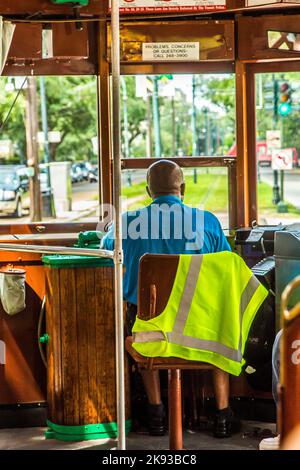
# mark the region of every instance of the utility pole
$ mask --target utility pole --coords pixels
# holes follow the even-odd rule
[[[153,103],[153,111],[154,129],[155,151],[155,155],[156,159],[161,157],[161,145],[160,124],[159,104],[158,99],[158,77],[154,77],[153,80],[153,93],[152,97]]]
[[[171,102],[172,108],[172,133],[173,137],[172,142],[172,156],[175,157],[176,155],[176,122],[175,103],[175,98],[173,95],[172,98]]]
[[[196,108],[195,104],[196,88],[196,77],[193,73],[192,80],[192,123],[191,121],[192,127],[192,156],[197,156],[197,142],[196,121]],[[197,172],[196,168],[194,168],[193,177],[194,184],[198,183],[197,182]]]
[[[146,145],[146,154],[148,158],[152,157],[152,151],[153,145],[152,138],[151,119],[151,96],[147,89],[146,107],[147,105],[147,126]]]
[[[45,85],[45,79],[41,76],[39,79],[40,90],[41,108],[42,127],[44,138],[44,163],[46,164],[47,178],[47,192],[49,188],[49,192],[45,195],[44,193],[44,198],[43,202],[45,202],[47,196],[47,204],[43,208],[45,216],[45,208],[48,216],[51,217],[55,217],[55,211],[51,185],[50,168],[49,166],[50,160],[48,125],[47,110],[47,105]]]
[[[210,122],[208,112],[208,108],[205,107],[203,111],[204,111],[205,121],[205,154],[206,156],[210,156],[211,141],[210,136]],[[209,169],[207,168],[206,167],[206,171],[207,175],[209,173]]]
[[[127,91],[126,82],[124,77],[120,77],[122,89],[123,97],[123,114],[124,136],[124,157],[125,159],[129,158],[129,146],[128,125],[128,121],[127,100]],[[127,170],[127,178],[128,186],[130,187],[132,186],[131,171],[132,170]]]
[[[45,164],[48,165],[50,160],[49,143],[48,129],[47,108],[46,99],[45,84],[44,77],[41,76],[39,79],[40,85],[41,110],[42,124],[42,128],[44,136],[44,160]],[[47,170],[48,178],[48,183],[50,187],[50,176],[49,171],[48,172]],[[47,165],[48,171],[49,169]]]
[[[39,170],[39,153],[37,137],[38,135],[38,114],[37,91],[36,77],[28,77],[28,86],[26,92],[26,133],[27,155],[27,159],[28,167],[32,168],[32,174],[30,178],[30,217],[32,222],[34,222],[42,220],[41,201]]]

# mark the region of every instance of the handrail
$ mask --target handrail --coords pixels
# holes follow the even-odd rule
[[[100,249],[80,248],[61,246],[36,245],[18,244],[0,243],[0,251],[21,252],[37,253],[46,254],[72,255],[81,255],[114,259],[114,252],[109,250]]]
[[[227,155],[228,156],[208,156],[174,157],[166,157],[167,159],[176,163],[180,166],[184,168],[199,167],[227,167],[236,166],[237,159],[236,157]],[[121,160],[122,166],[122,170],[129,169],[143,169],[148,167],[155,162],[160,160],[160,158],[148,157],[143,158],[124,158]]]
[[[114,225],[115,229],[114,252],[114,279],[115,301],[115,331],[116,353],[116,379],[117,413],[118,450],[126,450],[125,417],[125,380],[124,357],[123,298],[123,259],[122,236],[121,194],[121,147],[120,143],[121,139],[120,102],[120,14],[119,12],[120,0],[111,0],[111,26],[112,48],[111,60],[112,70],[112,79],[111,83],[112,93],[112,131],[111,135],[112,139],[113,173],[113,200],[115,211],[115,218]]]
[[[282,322],[290,322],[292,321],[300,315],[300,302],[299,302],[293,307],[289,310],[288,307],[288,301],[291,294],[296,288],[300,287],[300,276],[297,276],[294,280],[287,285],[282,294],[281,301]]]

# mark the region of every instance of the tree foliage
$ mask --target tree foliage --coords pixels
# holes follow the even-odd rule
[[[61,132],[61,143],[50,145],[51,160],[96,160],[93,150],[91,139],[97,135],[97,94],[95,77],[62,77],[45,77],[49,130]],[[196,75],[195,84],[196,145],[198,154],[225,155],[236,139],[235,91],[235,76],[228,75]],[[169,157],[179,155],[192,155],[193,140],[192,121],[192,76],[183,76],[182,84],[177,82],[174,97],[159,97],[160,129],[162,156]],[[296,73],[287,73],[283,76],[279,74],[265,74],[256,77],[257,87],[257,103],[256,112],[258,140],[265,140],[267,130],[277,128],[282,129],[283,147],[296,147],[300,154],[300,135],[298,121],[300,115],[299,92],[293,92],[293,109],[290,115],[275,122],[272,95],[272,87],[274,77],[280,81],[285,80],[296,90],[300,89],[300,76]],[[121,126],[123,155],[125,155],[125,120],[124,97],[126,92],[127,97],[126,102],[128,127],[129,157],[143,157],[154,154],[153,109],[153,98],[150,91],[147,98],[140,98],[136,96],[135,76],[124,77],[120,91],[121,103]],[[25,107],[25,91],[21,91],[6,125],[1,132],[0,139],[12,139],[15,150],[15,161],[26,162]],[[4,120],[18,91],[7,91],[6,85],[11,79],[1,78],[0,97],[0,121]],[[39,127],[42,131],[40,105],[39,100]],[[41,162],[43,158],[43,149],[41,149]],[[149,152],[149,141],[152,147]],[[39,79],[37,79],[39,91]]]

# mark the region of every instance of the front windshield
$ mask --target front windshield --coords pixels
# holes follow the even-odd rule
[[[1,171],[0,174],[0,185],[3,186],[13,186],[17,185],[18,181],[18,178],[15,172]]]

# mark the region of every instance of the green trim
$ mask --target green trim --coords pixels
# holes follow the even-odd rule
[[[52,268],[78,268],[83,267],[111,267],[114,265],[112,259],[106,258],[101,258],[89,256],[74,255],[70,256],[58,255],[51,255],[49,256],[43,256],[42,260],[44,264],[49,266]]]
[[[48,344],[49,342],[49,336],[46,332],[44,335],[39,338],[39,342],[44,344]]]
[[[47,424],[49,428],[45,433],[45,439],[55,439],[63,441],[78,441],[99,439],[112,438],[117,438],[117,423],[115,422],[82,425],[72,426],[55,424],[48,420],[47,419]],[[125,426],[126,434],[130,431],[131,427],[131,419],[125,421]]]

